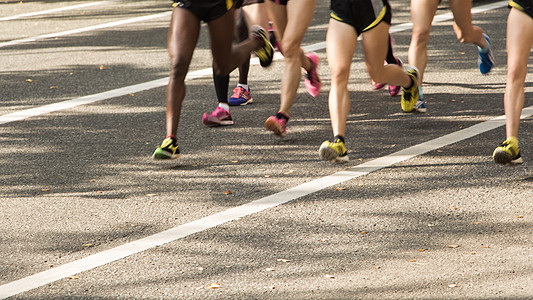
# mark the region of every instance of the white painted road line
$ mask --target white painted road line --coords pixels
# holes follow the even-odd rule
[[[109,0],[107,1],[103,1],[87,3],[70,6],[52,9],[47,10],[21,14],[12,16],[4,17],[0,17],[0,22],[30,17],[41,15],[54,13],[63,11],[72,10],[93,6],[119,1],[117,0]]]
[[[97,94],[82,97],[61,102],[24,110],[0,116],[0,125],[22,120],[40,115],[74,107],[81,105],[88,104],[112,98],[131,94],[163,86],[168,83],[168,77],[148,82],[125,87]],[[503,7],[507,5],[507,1],[501,1],[499,2],[480,6],[471,11],[478,13]],[[212,69],[208,68],[187,73],[186,81],[193,79],[212,75]],[[327,43],[322,42],[302,47],[304,51],[319,51],[325,49]],[[412,23],[406,23],[402,24],[391,26],[390,32],[396,32],[408,30],[412,28]],[[441,22],[449,20],[454,17],[451,13],[436,16],[435,19]],[[170,13],[170,12],[160,14],[142,17],[141,18],[156,18]],[[112,23],[126,22],[130,23],[135,22],[138,18],[135,18]],[[278,60],[283,58],[280,53],[275,53],[274,60]],[[259,64],[258,58],[253,58],[250,63],[254,65]],[[112,26],[108,23],[97,26]],[[82,29],[87,31],[92,29],[87,28]],[[0,43],[1,48],[3,43]]]
[[[171,11],[138,17],[102,24],[81,28],[54,33],[46,34],[38,36],[15,40],[0,43],[0,48],[11,46],[52,38],[60,37],[69,35],[82,33],[90,31],[108,28],[143,21],[170,16]]]
[[[76,261],[41,272],[0,286],[0,299],[4,299],[51,283],[56,281],[118,260],[144,251],[188,236],[249,215],[260,212],[322,190],[329,187],[357,178],[406,160],[463,140],[505,125],[505,117],[501,116],[459,131],[419,144],[325,177],[319,178],[292,188],[212,215],[192,222],[177,226],[168,230],[101,252]],[[523,110],[522,118],[527,118],[533,115],[533,105]]]
[[[113,98],[140,92],[167,85],[169,78],[167,77],[139,84],[129,86],[97,94],[90,95],[65,101],[51,104],[7,114],[0,116],[0,125],[23,120],[28,118],[79,106]],[[186,80],[191,80],[212,75],[212,69],[204,69],[191,72],[186,76]]]
[[[0,116],[0,125],[16,121],[18,121],[44,114],[62,110],[96,102],[142,91],[166,85],[168,82],[168,78],[165,78],[125,87],[101,93],[82,97],[69,100],[20,111]]]

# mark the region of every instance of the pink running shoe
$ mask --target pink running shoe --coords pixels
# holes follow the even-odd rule
[[[278,136],[283,137],[286,135],[287,131],[287,120],[283,118],[278,118],[275,116],[270,116],[266,121],[264,126],[269,130],[273,132],[274,134]]]
[[[373,80],[371,80],[371,87],[373,90],[377,90],[382,89],[385,85],[386,84],[378,83],[377,83]]]
[[[308,71],[306,75],[305,81],[305,85],[307,89],[307,90],[313,97],[317,97],[319,95],[321,88],[321,82],[317,72],[319,62],[319,58],[318,57],[315,53],[311,52],[304,55],[308,57],[311,63],[311,70]]]
[[[220,107],[217,107],[211,114],[205,113],[203,114],[202,123],[207,126],[222,126],[233,125],[234,123],[229,112]]]
[[[389,91],[390,96],[393,97],[397,95],[401,89],[401,86],[397,86],[389,85],[388,89]],[[401,67],[403,66],[403,64],[401,60],[395,57],[396,62],[397,62],[396,64]]]

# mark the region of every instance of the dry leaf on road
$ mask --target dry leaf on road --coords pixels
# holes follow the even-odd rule
[[[217,289],[221,287],[222,286],[218,283],[216,282],[211,284],[207,286],[206,285],[206,289]]]

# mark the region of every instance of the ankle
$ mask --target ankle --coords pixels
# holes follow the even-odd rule
[[[287,121],[289,120],[289,116],[282,112],[279,112],[276,114],[276,118],[281,119],[285,119]]]

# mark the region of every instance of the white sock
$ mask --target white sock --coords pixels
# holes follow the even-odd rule
[[[236,86],[240,87],[239,86],[244,88],[245,90],[249,91],[249,86],[246,84],[237,83],[239,84]]]
[[[229,105],[226,103],[222,103],[221,101],[218,105],[218,107],[219,107],[223,109],[229,113],[230,111]]]
[[[488,40],[486,40],[486,44],[484,48],[482,48],[478,46],[478,49],[481,53],[486,54],[490,49],[490,44]]]

